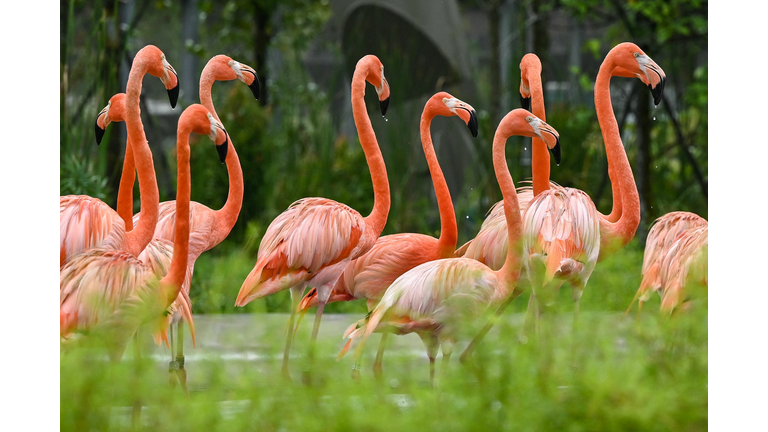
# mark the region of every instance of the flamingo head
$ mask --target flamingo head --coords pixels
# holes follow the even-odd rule
[[[254,97],[258,100],[260,91],[260,84],[255,70],[251,67],[245,64],[239,62],[225,55],[218,55],[211,58],[205,68],[203,74],[212,67],[213,79],[219,81],[225,81],[237,79],[246,84],[250,89]]]
[[[521,108],[511,111],[501,122],[510,121],[516,135],[532,137],[536,136],[544,141],[558,165],[561,160],[561,155],[559,137],[559,133],[552,127],[528,111]],[[507,120],[508,116],[511,119]]]
[[[437,115],[446,116],[458,116],[466,123],[473,137],[477,137],[478,131],[478,123],[476,110],[470,105],[454,97],[446,92],[438,92],[428,101],[428,105],[433,105]]]
[[[97,145],[99,145],[105,132],[107,126],[112,122],[120,122],[124,121],[125,107],[125,93],[119,93],[111,97],[106,107],[100,111],[97,117],[95,130],[95,134]]]
[[[364,61],[367,66],[366,81],[375,87],[381,107],[382,116],[386,115],[390,100],[390,87],[384,75],[384,67],[380,60],[375,55],[367,55],[360,60],[359,63]]]
[[[635,77],[641,80],[650,90],[654,100],[654,104],[658,105],[661,101],[666,80],[666,76],[663,70],[647,55],[634,43],[626,42],[615,46],[610,52],[617,52],[617,57],[614,70],[612,72],[612,76],[630,77]]]
[[[542,69],[541,63],[538,57],[532,53],[528,53],[522,59],[520,65],[521,73],[520,96],[521,107],[526,110],[530,110],[531,104],[531,91],[528,77],[532,74],[540,77]]]
[[[178,100],[179,92],[178,78],[175,70],[167,61],[164,53],[158,48],[152,45],[148,45],[139,52],[146,50],[150,57],[149,66],[147,73],[161,79],[167,90],[170,102],[172,108],[175,108]]]
[[[224,128],[206,108],[199,104],[193,104],[186,108],[179,119],[179,134],[189,133],[192,132],[197,134],[209,136],[216,146],[222,164],[226,160],[228,144],[229,144],[227,132]],[[189,125],[183,129],[182,125]]]

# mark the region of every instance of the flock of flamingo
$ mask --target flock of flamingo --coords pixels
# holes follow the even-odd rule
[[[530,288],[531,293],[522,334],[538,333],[540,314],[553,304],[557,291],[566,282],[571,286],[574,305],[573,323],[575,332],[580,298],[596,264],[625,246],[633,238],[641,218],[638,192],[611,105],[610,80],[614,76],[640,79],[651,91],[656,105],[661,101],[666,73],[635,44],[626,42],[615,46],[603,60],[594,87],[597,116],[604,140],[614,203],[609,215],[600,213],[586,192],[558,185],[550,179],[550,152],[558,165],[561,157],[559,133],[546,122],[540,60],[530,53],[521,60],[520,108],[512,110],[498,123],[493,140],[493,168],[504,199],[492,207],[476,237],[457,249],[457,222],[449,190],[433,147],[430,129],[434,116],[458,116],[477,137],[478,123],[475,108],[445,92],[438,92],[426,102],[420,121],[421,140],[436,194],[441,226],[439,238],[413,232],[381,236],[390,210],[390,190],[385,164],[363,100],[367,81],[375,88],[384,116],[389,104],[390,90],[381,61],[372,54],[359,59],[352,78],[351,98],[354,121],[373,182],[374,206],[367,217],[347,205],[325,198],[311,197],[298,200],[272,221],[261,241],[255,266],[242,284],[234,305],[239,306],[289,288],[292,301],[281,370],[287,377],[291,344],[300,320],[310,307],[317,308],[308,354],[309,365],[325,304],[365,298],[369,314],[347,328],[340,359],[357,339],[352,375],[359,378],[361,354],[366,341],[373,332],[383,333],[373,369],[375,377],[381,378],[383,354],[388,334],[418,333],[426,348],[430,364],[430,380],[434,386],[435,359],[440,348],[445,366],[466,324],[493,310],[497,317],[511,301]],[[124,93],[116,94],[98,115],[95,130],[98,144],[110,122],[125,121],[127,129],[126,152],[115,211],[99,199],[83,195],[60,196],[60,333],[64,344],[70,342],[74,333],[108,331],[112,359],[119,359],[132,337],[136,341],[139,327],[148,323],[157,344],[164,343],[171,349],[170,372],[187,391],[182,332],[186,322],[195,344],[195,333],[189,291],[196,259],[225,239],[238,219],[244,196],[243,174],[235,148],[212,103],[211,91],[214,81],[242,80],[259,98],[259,82],[254,69],[225,55],[216,55],[205,65],[200,78],[200,104],[192,104],[180,115],[177,131],[177,200],[160,203],[151,152],[141,123],[139,99],[145,73],[162,79],[174,108],[178,95],[178,76],[160,49],[149,44],[136,54]],[[707,220],[689,212],[673,212],[658,218],[648,235],[639,290],[629,309],[638,300],[638,312],[654,291],[661,295],[661,309],[667,313],[689,306],[686,288],[693,282],[707,285]],[[229,172],[229,194],[225,205],[217,211],[191,200],[189,136],[193,133],[210,136]],[[505,159],[506,140],[513,135],[533,138],[532,185],[516,189]],[[460,355],[464,363],[493,324],[491,318]],[[138,176],[141,212],[133,215],[133,184]]]

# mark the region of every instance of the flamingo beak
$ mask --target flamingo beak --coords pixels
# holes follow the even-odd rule
[[[179,86],[177,81],[177,85],[171,89],[167,89],[168,94],[171,107],[174,108],[176,107],[179,95],[179,90],[180,92]]]
[[[468,123],[468,127],[473,137],[477,137],[478,133],[478,121],[476,112],[473,108],[473,110],[470,110],[470,120]]]
[[[255,73],[254,74],[254,79],[252,83],[248,86],[250,88],[255,99],[259,100],[260,90],[260,85],[259,80]]]
[[[390,97],[385,98],[387,99],[381,100],[380,99],[380,104],[382,116],[385,116],[388,109],[389,104],[390,100]]]
[[[105,133],[105,129],[102,129],[96,122],[95,129],[95,136],[97,144],[99,146]]]
[[[557,140],[556,144],[550,151],[557,165],[559,166],[561,161],[561,150],[559,137],[556,137],[556,141]]]
[[[221,164],[225,163],[228,151],[228,136],[225,136],[225,140],[223,144],[217,145],[216,146],[217,151],[220,159]]]
[[[524,97],[521,93],[520,95],[520,103],[522,108],[530,111],[531,99],[531,97]]]
[[[659,105],[662,99],[666,78],[661,76],[660,82],[654,87],[650,86],[652,85],[648,83],[648,87],[650,90],[654,100],[654,104],[657,106]]]

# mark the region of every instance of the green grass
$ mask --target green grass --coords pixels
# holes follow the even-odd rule
[[[706,303],[670,318],[658,313],[658,299],[648,303],[641,317],[621,318],[639,282],[639,261],[643,254],[630,247],[597,266],[583,297],[577,336],[572,337],[570,292],[563,289],[555,312],[546,316],[542,334],[525,345],[517,343],[527,298],[518,298],[476,351],[473,360],[480,374],[476,375],[457,359],[467,340],[459,344],[435,390],[429,387],[428,362],[416,335],[392,337],[384,361],[385,379],[377,384],[370,369],[379,339],[374,335],[366,346],[361,380],[357,383],[350,378],[351,354],[340,361],[334,360],[342,343],[339,330],[363,315],[350,313],[341,320],[323,321],[312,371],[312,385],[301,384],[300,377],[312,319],[305,319],[293,347],[291,363],[292,383],[283,380],[280,373],[285,315],[255,314],[247,329],[230,334],[201,336],[210,326],[198,324],[198,347],[185,353],[256,352],[264,356],[256,359],[235,359],[204,355],[187,362],[191,392],[187,399],[178,387],[170,387],[166,361],[149,358],[140,363],[133,361],[130,348],[120,363],[106,362],[98,349],[63,350],[61,358],[61,430],[130,430],[130,408],[135,402],[143,406],[141,430],[229,430],[292,431],[325,430],[439,430],[592,431],[596,430],[689,431],[706,430],[708,414],[708,343]]]

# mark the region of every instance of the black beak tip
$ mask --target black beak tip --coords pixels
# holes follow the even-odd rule
[[[259,81],[257,77],[254,77],[254,80],[249,86],[252,92],[254,97],[258,100],[260,95],[260,85]]]
[[[102,129],[97,123],[95,127],[95,136],[97,144],[99,146],[101,142],[106,129]]]
[[[650,90],[654,100],[654,104],[657,106],[660,104],[662,99],[665,81],[663,78],[655,87],[651,87],[650,83],[648,86]]]
[[[389,104],[390,100],[390,97],[388,97],[384,100],[381,100],[380,103],[381,110],[382,116],[385,116],[388,109]]]
[[[228,151],[228,137],[222,145],[216,145],[216,147],[220,160],[221,164],[225,163]]]
[[[556,145],[551,149],[550,150],[552,154],[557,165],[559,166],[561,161],[561,150],[559,136],[557,139]]]
[[[530,110],[531,98],[532,97],[524,97],[521,93],[520,98],[521,107],[526,110]]]
[[[477,137],[478,133],[478,121],[476,111],[472,110],[471,112],[470,110],[470,121],[468,122],[468,126],[471,133],[473,137]]]
[[[177,84],[174,88],[167,90],[171,107],[174,108],[176,107],[179,95],[179,85]]]

